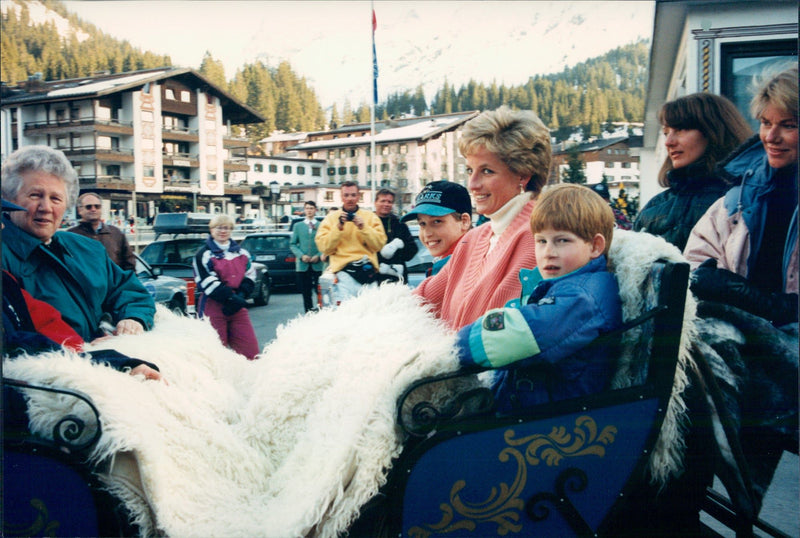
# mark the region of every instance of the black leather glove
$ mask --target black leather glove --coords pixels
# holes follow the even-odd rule
[[[796,322],[798,318],[798,295],[781,293],[766,292],[754,286],[745,278],[728,270],[717,268],[715,259],[708,259],[699,266],[692,274],[690,289],[699,299],[720,302],[731,305],[768,320],[779,326],[787,323]]]
[[[248,278],[244,278],[241,282],[237,291],[237,294],[245,298],[247,298],[251,296],[255,288],[255,284],[252,280]]]
[[[241,309],[246,307],[247,303],[245,299],[238,295],[234,294],[225,301],[222,305],[222,311],[224,315],[229,316],[234,314]]]

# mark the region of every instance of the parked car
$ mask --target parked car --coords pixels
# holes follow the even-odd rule
[[[198,233],[200,230],[188,225],[182,228],[174,215],[185,215],[190,219],[192,214],[167,214],[172,217],[161,222],[169,221],[169,227],[161,227],[159,221],[160,213],[155,220],[154,229],[157,235],[157,239],[145,247],[141,254],[142,259],[153,268],[157,268],[162,274],[183,279],[187,282],[188,290],[187,304],[194,307],[196,301],[195,292],[194,272],[192,262],[194,256],[205,242],[207,235],[207,221],[205,225],[205,233]],[[269,304],[270,294],[270,276],[267,266],[254,260],[253,265],[256,272],[256,279],[254,291],[250,298],[256,306],[263,306]],[[167,238],[161,238],[167,234],[172,234]]]
[[[296,286],[296,269],[295,264],[296,258],[290,248],[291,232],[267,232],[261,233],[248,234],[242,241],[242,247],[248,251],[256,262],[263,263],[268,267],[271,280],[273,286]]]
[[[156,303],[164,305],[175,313],[181,315],[194,314],[194,305],[188,306],[188,289],[187,282],[182,279],[161,274],[160,269],[152,267],[136,254],[135,274],[145,288],[151,295]]]

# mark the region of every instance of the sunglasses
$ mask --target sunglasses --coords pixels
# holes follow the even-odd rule
[[[86,209],[90,210],[95,209],[99,209],[101,208],[101,204],[87,204],[83,206]]]

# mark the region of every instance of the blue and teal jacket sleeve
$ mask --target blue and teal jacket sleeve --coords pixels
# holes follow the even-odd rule
[[[555,362],[578,351],[590,343],[602,333],[612,330],[621,324],[621,304],[615,277],[605,270],[605,258],[601,257],[575,272],[558,279],[539,281],[527,304],[491,310],[473,323],[462,328],[457,336],[458,359],[463,366],[479,366],[485,368],[502,368],[512,365],[525,366],[538,362]]]

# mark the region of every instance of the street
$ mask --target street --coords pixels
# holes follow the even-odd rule
[[[279,289],[273,289],[269,304],[262,307],[249,307],[250,315],[260,347],[262,348],[269,342],[275,338],[277,326],[303,313],[303,301],[300,293],[291,288]]]
[[[785,451],[765,498],[760,517],[789,536],[800,537],[800,459],[794,454]],[[250,307],[249,311],[261,348],[275,338],[277,326],[303,313],[302,296],[291,288],[280,290],[274,290],[268,305],[263,307]],[[729,529],[712,524],[710,518],[701,516],[702,520],[724,536],[734,537],[735,533]],[[724,493],[724,486],[716,479],[714,489]],[[755,536],[764,536],[757,530]]]

